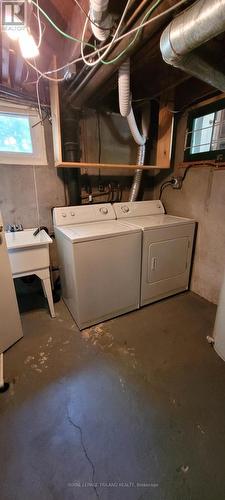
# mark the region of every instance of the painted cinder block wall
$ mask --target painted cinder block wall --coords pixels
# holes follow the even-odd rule
[[[225,265],[225,170],[216,170],[207,166],[193,168],[188,171],[181,190],[177,191],[169,187],[164,190],[162,199],[168,214],[172,214],[192,218],[196,220],[198,224],[192,274],[190,286],[191,290],[214,303],[218,303],[218,298],[222,280],[223,272]],[[183,156],[186,126],[187,114],[184,114],[179,121],[177,128],[175,154],[174,168],[162,176],[160,173],[155,178],[154,198],[158,197],[161,183],[174,174],[182,175],[183,171],[177,167],[183,160]]]
[[[53,151],[51,126],[46,120],[45,125],[45,137],[48,166],[10,165],[0,165],[0,207],[5,225],[10,224],[22,223],[25,229],[38,226],[38,213],[36,199],[34,174],[36,178],[37,193],[40,217],[40,225],[47,226],[51,231],[52,227],[52,219],[51,210],[53,206],[65,205],[65,194],[63,181],[57,170],[53,165]]]

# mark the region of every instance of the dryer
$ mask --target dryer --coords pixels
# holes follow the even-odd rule
[[[195,227],[195,221],[185,218],[167,215],[160,200],[152,200],[152,201],[117,203],[113,204],[117,219],[125,224],[133,225],[133,227],[141,228],[142,232],[142,258],[140,300],[140,305],[142,306],[166,297],[188,289]]]
[[[110,203],[80,206],[55,208],[53,213],[54,227],[60,263],[60,274],[62,285],[62,297],[78,326],[81,329],[138,308],[140,297],[141,241],[142,233],[140,227],[125,225],[116,220],[115,213]]]

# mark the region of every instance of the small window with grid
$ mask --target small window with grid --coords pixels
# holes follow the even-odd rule
[[[184,155],[184,161],[193,161],[210,160],[225,161],[225,101],[224,99],[196,109],[190,112],[188,118]]]

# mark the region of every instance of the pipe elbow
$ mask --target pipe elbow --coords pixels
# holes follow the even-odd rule
[[[171,43],[170,37],[171,27],[172,23],[171,22],[163,32],[160,39],[160,48],[163,59],[167,64],[174,66],[176,66],[176,62],[178,61],[179,57],[179,56],[174,50]]]

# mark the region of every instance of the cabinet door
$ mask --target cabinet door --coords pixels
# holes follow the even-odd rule
[[[167,228],[144,231],[143,244],[142,274],[141,295],[141,305],[149,303],[184,290],[188,288],[193,240],[194,224]]]
[[[3,352],[20,339],[23,335],[17,301],[8,254],[6,245],[2,219],[0,213],[0,353]]]

